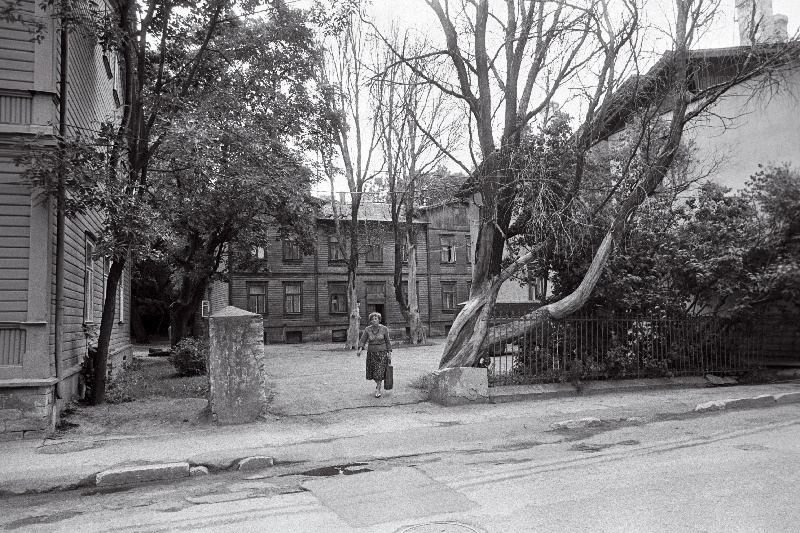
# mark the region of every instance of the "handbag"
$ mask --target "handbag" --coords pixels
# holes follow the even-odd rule
[[[386,368],[385,376],[384,381],[384,390],[391,390],[393,387],[393,365],[389,364]]]

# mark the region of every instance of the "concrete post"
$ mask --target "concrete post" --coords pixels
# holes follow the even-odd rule
[[[263,317],[229,305],[209,318],[209,362],[208,367],[209,389],[209,409],[213,421],[223,424],[231,424],[252,422],[265,416],[267,404],[267,389],[264,365],[265,357],[263,346]]]

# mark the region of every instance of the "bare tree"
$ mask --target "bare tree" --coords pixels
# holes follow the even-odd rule
[[[341,31],[331,37],[325,51],[321,73],[326,106],[328,113],[328,144],[322,148],[325,169],[331,184],[331,198],[334,220],[334,230],[340,252],[347,263],[348,278],[347,283],[349,322],[346,345],[346,349],[355,349],[358,343],[360,324],[360,313],[356,286],[359,257],[365,247],[360,238],[359,215],[366,184],[375,178],[382,169],[373,167],[375,155],[380,142],[374,107],[361,99],[361,94],[369,94],[367,90],[368,74],[361,58],[365,57],[366,44],[364,26],[356,13],[350,13]],[[350,204],[342,204],[341,208],[349,208],[349,215],[342,214],[337,206],[334,187],[337,166],[333,160],[338,156],[341,160],[349,191]]]
[[[426,334],[420,315],[417,287],[417,230],[414,221],[418,213],[420,179],[433,171],[459,139],[457,116],[450,112],[445,96],[413,72],[395,61],[392,49],[398,49],[406,56],[410,47],[419,48],[419,43],[410,42],[408,31],[401,36],[394,28],[389,35],[391,46],[376,47],[379,57],[374,63],[378,69],[372,85],[373,91],[379,93],[374,100],[379,103],[377,116],[380,127],[381,143],[386,164],[387,182],[394,238],[395,258],[393,282],[395,297],[408,327],[412,344],[425,342]],[[403,269],[407,264],[407,273],[404,280]]]
[[[540,308],[525,319],[528,328],[549,318],[561,318],[581,308],[592,292],[608,258],[638,206],[661,185],[677,154],[686,126],[735,85],[768,69],[775,56],[754,51],[737,63],[729,79],[698,94],[690,85],[698,65],[690,61],[692,44],[717,11],[719,0],[675,0],[675,19],[672,24],[671,50],[664,55],[654,75],[637,76],[632,83],[619,84],[625,69],[638,66],[641,25],[638,0],[617,1],[612,8],[606,0],[580,2],[507,0],[505,13],[491,11],[488,0],[454,4],[427,0],[442,27],[445,49],[428,52],[423,65],[395,50],[409,69],[446,94],[468,105],[481,159],[469,182],[479,203],[481,214],[470,299],[452,325],[439,367],[473,366],[482,352],[500,335],[487,327],[500,286],[548,244],[546,235],[528,252],[503,263],[508,242],[543,220],[536,202],[525,203],[523,176],[515,162],[527,126],[587,71],[591,71],[594,83],[583,80],[585,100],[583,123],[575,137],[576,162],[562,207],[555,220],[579,206],[587,155],[605,121],[615,114],[615,104],[638,109],[641,126],[628,162],[621,163],[629,171],[635,154],[645,163],[635,172],[625,172],[610,186],[609,197],[614,197],[615,214],[584,278],[576,290],[560,300]],[[440,57],[451,67],[452,78],[442,77],[428,67]],[[656,127],[662,132],[657,141],[644,145]]]

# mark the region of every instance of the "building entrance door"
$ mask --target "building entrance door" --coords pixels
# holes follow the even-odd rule
[[[381,324],[386,325],[386,316],[384,310],[384,304],[371,304],[367,303],[367,319],[372,312],[377,312],[381,314]]]

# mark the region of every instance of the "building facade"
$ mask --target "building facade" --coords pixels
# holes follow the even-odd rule
[[[55,306],[56,222],[54,201],[38,195],[21,179],[22,169],[14,163],[20,149],[18,139],[40,135],[48,136],[58,132],[60,99],[59,80],[62,55],[58,23],[42,5],[31,1],[22,4],[25,18],[37,17],[45,26],[38,41],[28,27],[19,23],[0,22],[0,439],[37,438],[51,433],[65,404],[83,394],[80,369],[100,323],[108,263],[94,253],[101,220],[94,214],[67,219],[65,227],[64,303],[62,357],[57,369],[55,358]],[[66,107],[67,132],[95,131],[102,120],[115,119],[121,87],[115,56],[106,55],[94,40],[78,32],[70,32],[67,50],[68,76]],[[109,356],[110,368],[119,369],[132,354],[129,331],[130,278],[126,272],[122,278]]]
[[[332,216],[323,211],[316,223],[316,241],[312,255],[304,255],[296,243],[279,239],[277,229],[264,246],[251,251],[256,259],[254,268],[229,272],[228,283],[216,282],[209,288],[202,314],[206,316],[229,305],[264,315],[264,342],[345,341],[349,318],[347,303],[347,261],[336,234]],[[444,335],[451,326],[460,302],[468,297],[471,274],[470,240],[466,206],[460,202],[422,209],[419,219],[415,221],[417,237],[417,289],[421,319],[429,335]],[[394,284],[395,246],[388,205],[362,201],[360,224],[364,225],[357,275],[357,290],[360,314],[364,325],[369,312],[378,311],[395,338],[400,338],[408,331],[395,294]],[[404,261],[402,273],[407,274],[408,268]]]

